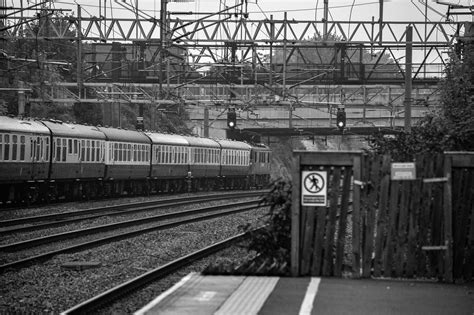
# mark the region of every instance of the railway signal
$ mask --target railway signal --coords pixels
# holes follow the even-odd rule
[[[346,114],[344,109],[342,108],[338,108],[336,118],[336,123],[339,130],[343,131],[346,125]]]
[[[230,129],[235,129],[236,125],[236,115],[235,108],[230,108],[228,109],[227,118],[227,124]]]

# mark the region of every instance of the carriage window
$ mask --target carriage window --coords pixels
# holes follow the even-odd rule
[[[66,139],[62,139],[62,147],[63,145],[62,152],[62,161],[66,161],[67,157],[66,159],[67,149],[67,141]],[[43,141],[42,144],[43,146]]]
[[[24,161],[25,159],[25,136],[20,136],[20,154],[19,159],[20,161]],[[0,141],[0,156],[1,154],[1,139]]]
[[[85,159],[85,151],[86,153],[85,149],[86,151],[85,146],[85,140],[81,140],[81,160],[84,161]]]
[[[74,146],[73,152],[74,154],[78,154],[78,140],[75,139],[74,141],[74,145],[73,148]]]
[[[4,160],[9,160],[9,159],[10,153],[9,155],[10,147],[10,136],[8,135],[4,135],[4,141],[5,145],[4,150]]]
[[[86,140],[86,161],[91,161],[91,145],[90,140]]]
[[[44,161],[49,161],[50,153],[50,139],[49,137],[45,137],[43,141],[45,141],[44,152]]]
[[[96,161],[101,161],[101,143],[100,141],[96,141]]]
[[[162,163],[161,156],[162,148],[160,144],[158,147],[157,145],[156,152],[156,162],[159,163],[157,164]]]
[[[72,154],[73,152],[73,144],[72,139],[68,139],[68,154]]]
[[[3,136],[4,135],[0,134],[0,160],[2,160],[3,156]]]
[[[16,160],[17,158],[18,139],[18,136],[16,135],[12,135],[12,160]]]
[[[95,159],[95,141],[91,141],[91,161],[93,162]]]
[[[33,161],[35,157],[34,155],[35,151],[36,142],[32,139],[34,138],[30,138],[30,159]]]
[[[56,161],[60,161],[61,157],[61,141],[60,139],[56,139],[56,143],[55,144],[56,148],[55,155],[55,159]]]
[[[113,161],[114,159],[114,155],[113,144],[109,143],[108,143],[109,155],[108,159],[109,161]]]

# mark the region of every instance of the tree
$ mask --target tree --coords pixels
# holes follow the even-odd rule
[[[474,102],[473,98],[474,46],[465,47],[463,58],[459,58],[455,53],[450,54],[450,59],[445,69],[445,77],[440,81],[441,97],[441,106],[439,110],[430,112],[414,125],[411,132],[402,132],[394,137],[388,138],[381,135],[375,135],[369,143],[373,152],[382,154],[389,153],[399,160],[411,160],[415,154],[449,151],[474,151]]]
[[[55,83],[67,80],[71,81],[75,75],[76,63],[76,44],[66,39],[47,40],[52,34],[56,34],[54,30],[62,29],[61,33],[66,37],[75,37],[75,31],[71,24],[57,11],[52,14],[45,6],[37,14],[37,19],[27,24],[15,35],[3,45],[2,55],[6,61],[2,66],[3,76],[8,79],[3,81],[3,87],[18,87],[20,81],[24,82],[25,86],[34,89],[30,97],[43,99],[42,103],[31,105],[31,115],[40,117],[65,118],[72,120],[72,109],[64,104],[54,104],[49,101],[49,92]],[[2,93],[2,98],[8,103],[8,113],[17,114],[18,95],[16,91]]]

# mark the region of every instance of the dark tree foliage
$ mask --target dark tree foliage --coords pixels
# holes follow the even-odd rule
[[[247,249],[250,251],[255,251],[259,254],[258,259],[264,261],[271,261],[280,265],[290,266],[291,252],[291,195],[292,187],[290,182],[279,180],[273,183],[270,190],[261,201],[261,205],[271,208],[265,216],[263,221],[266,225],[264,229],[255,232],[251,232],[251,238]],[[243,231],[249,231],[252,226],[245,226]]]
[[[76,122],[82,124],[98,125],[102,125],[103,115],[99,104],[93,103],[78,103],[73,104],[73,111]]]
[[[381,135],[377,135],[370,139],[371,152],[382,154],[392,154],[393,158],[402,161],[409,161],[417,154],[450,151],[474,151],[474,131],[473,68],[474,64],[473,47],[467,47],[464,52],[464,57],[461,59],[453,53],[445,70],[445,77],[440,81],[441,95],[441,110],[431,112],[416,123],[411,132],[403,132],[393,137],[385,137]]]

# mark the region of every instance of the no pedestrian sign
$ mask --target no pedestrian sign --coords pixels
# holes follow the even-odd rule
[[[301,201],[303,206],[327,206],[327,171],[302,171],[302,177],[301,193],[302,191]]]

